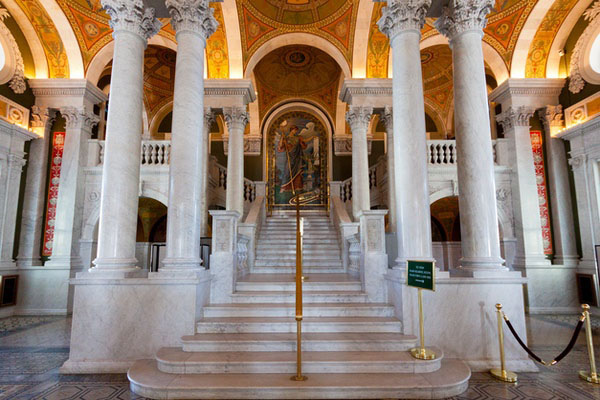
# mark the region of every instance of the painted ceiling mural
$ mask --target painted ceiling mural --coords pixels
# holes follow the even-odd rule
[[[436,45],[425,49],[421,51],[421,59],[425,102],[432,110],[445,126],[452,117],[453,112],[453,81],[452,54],[450,48],[446,45]]]
[[[175,51],[167,48],[151,45],[145,50],[144,67],[144,105],[147,113],[148,121],[151,121],[158,111],[164,106],[172,101],[174,90],[175,63],[176,55]]]
[[[279,48],[266,55],[256,66],[254,71],[257,85],[259,108],[261,119],[271,106],[285,99],[302,97],[313,101],[319,104],[335,118],[336,98],[341,71],[339,65],[326,53],[313,47],[292,45]]]
[[[270,39],[279,35],[291,32],[308,32],[327,39],[339,49],[349,62],[352,57],[353,34],[355,25],[358,0],[347,1],[342,0],[236,0],[242,38],[242,47],[244,67],[252,55],[261,45]]]

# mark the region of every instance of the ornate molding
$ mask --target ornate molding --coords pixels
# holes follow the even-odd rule
[[[366,132],[368,128],[373,112],[373,108],[366,106],[350,106],[346,114],[346,120],[350,126],[351,130],[353,134],[357,134],[360,132]]]
[[[593,34],[597,28],[597,24],[600,23],[600,1],[596,1],[591,8],[585,11],[583,15],[585,20],[589,21],[589,24],[579,38],[574,48],[570,63],[569,84],[569,91],[573,93],[579,93],[584,87],[586,82],[583,78],[581,68],[585,61],[583,52],[585,45],[594,39]]]
[[[17,43],[9,29],[8,29],[4,23],[4,18],[11,16],[6,9],[0,7],[0,36],[4,37],[9,42],[10,48],[5,50],[10,50],[14,59],[14,69],[13,74],[9,81],[9,86],[15,93],[20,94],[24,93],[26,89],[26,85],[24,73],[24,64],[22,56]]]
[[[65,107],[60,109],[61,115],[65,118],[66,122],[66,129],[92,129],[99,121],[99,117],[93,113],[89,112],[82,108],[72,107]]]
[[[245,107],[223,107],[223,113],[228,129],[230,132],[235,130],[243,132],[246,126],[249,121],[249,113],[247,112]]]
[[[214,9],[209,6],[209,0],[166,0],[166,6],[171,16],[171,24],[177,33],[184,32],[189,32],[201,36],[204,41],[214,33],[218,27],[218,23],[213,15]]]
[[[31,117],[30,126],[33,128],[44,128],[55,119],[55,111],[51,110],[47,107],[42,107],[35,105],[31,107]]]
[[[261,154],[261,150],[262,138],[261,136],[248,136],[244,138],[244,155],[257,156]]]
[[[154,8],[146,8],[142,0],[100,0],[104,9],[110,17],[109,23],[114,32],[123,31],[127,31],[136,34],[146,41],[151,37],[158,33],[162,25],[160,21],[155,16],[155,12]]]
[[[400,1],[389,1],[387,7],[383,8],[382,15],[377,24],[381,32],[385,34],[391,40],[399,33],[405,31],[415,31],[419,33],[423,27],[425,22],[425,17],[431,4],[431,0],[404,0]]]
[[[574,172],[577,169],[582,168],[585,164],[587,160],[587,155],[585,154],[579,154],[579,155],[572,157],[568,160],[568,162]]]
[[[334,135],[333,139],[334,151],[335,156],[352,156],[352,135]],[[372,146],[373,139],[371,135],[367,135],[367,143],[368,153],[371,154]]]
[[[436,20],[435,25],[436,29],[451,41],[459,35],[468,31],[477,31],[483,38],[483,30],[487,23],[487,15],[492,9],[494,5],[494,0],[450,0],[449,5],[443,8],[441,17]]]
[[[534,110],[528,107],[524,106],[518,107],[510,107],[505,111],[500,114],[496,117],[497,121],[502,125],[504,130],[506,131],[514,129],[516,127],[529,127],[530,125],[529,119],[534,115]]]
[[[386,106],[383,111],[380,112],[380,118],[384,125],[385,125],[386,133],[388,137],[392,137],[393,135],[393,111],[392,107],[388,106]]]
[[[538,114],[545,126],[550,127],[564,127],[564,118],[563,109],[562,105],[557,105],[555,106],[549,105],[539,110]]]
[[[203,118],[204,124],[204,132],[208,134],[210,134],[210,128],[212,124],[215,120],[215,116],[213,111],[211,107],[204,107],[204,114]]]

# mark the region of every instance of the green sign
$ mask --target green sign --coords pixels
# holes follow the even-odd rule
[[[425,261],[409,260],[407,264],[407,285],[410,286],[435,291],[435,263],[432,261]]]

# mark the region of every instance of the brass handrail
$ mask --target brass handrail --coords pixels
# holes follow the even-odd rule
[[[303,316],[302,293],[302,284],[303,280],[302,269],[302,243],[303,225],[300,216],[300,207],[301,199],[303,194],[299,194],[292,197],[292,202],[295,202],[296,208],[296,294],[295,317],[297,324],[297,371],[296,375],[291,377],[292,380],[297,381],[303,381],[307,380],[307,377],[302,375],[302,358],[301,345],[302,339],[301,332],[302,332],[301,328]]]

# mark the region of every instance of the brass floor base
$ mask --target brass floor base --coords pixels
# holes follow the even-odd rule
[[[304,376],[300,376],[296,375],[289,378],[293,381],[304,381],[308,380],[308,377]]]
[[[580,371],[579,374],[579,376],[581,379],[591,383],[600,384],[600,379],[597,375],[593,376],[592,376],[590,372],[584,371]]]
[[[508,371],[503,371],[499,369],[490,369],[490,374],[496,379],[504,382],[513,383],[517,382],[517,376],[514,372]]]
[[[419,348],[414,348],[409,351],[414,358],[424,360],[430,360],[435,359],[436,355],[435,354],[432,350]]]

